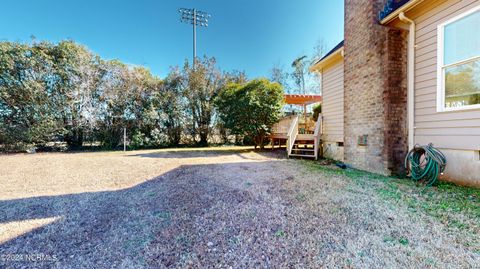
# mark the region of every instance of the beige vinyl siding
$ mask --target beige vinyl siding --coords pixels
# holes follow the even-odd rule
[[[326,142],[343,142],[344,138],[344,75],[343,60],[339,60],[334,63],[325,67],[322,71],[322,104],[323,126],[323,132],[322,139]]]
[[[473,109],[450,112],[437,112],[437,29],[438,25],[453,17],[461,14],[476,6],[480,5],[480,0],[439,0],[430,2],[430,5],[425,5],[422,9],[410,14],[417,24],[416,39],[415,78],[415,143],[423,144],[432,143],[438,147],[447,149],[480,150],[480,109]]]

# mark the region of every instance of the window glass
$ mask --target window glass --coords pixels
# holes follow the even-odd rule
[[[480,59],[463,64],[445,68],[445,108],[453,108],[471,105],[480,104]]]
[[[468,59],[473,57],[480,56],[480,10],[461,19],[446,25],[444,29],[444,65],[448,65],[454,63]]]

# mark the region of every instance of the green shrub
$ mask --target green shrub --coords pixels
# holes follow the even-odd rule
[[[322,112],[322,108],[321,104],[320,104],[313,106],[313,113],[312,117],[315,122],[318,120],[318,117],[321,112]]]
[[[232,134],[244,136],[244,143],[250,140],[254,141],[255,146],[264,147],[266,140],[265,138],[270,134],[272,126],[280,119],[282,113],[283,101],[283,90],[280,84],[271,82],[266,79],[256,79],[244,84],[231,83],[221,90],[216,100],[216,106],[219,113],[220,120],[224,123],[224,126],[230,130]]]

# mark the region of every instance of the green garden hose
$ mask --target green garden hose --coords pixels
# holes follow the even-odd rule
[[[433,185],[437,180],[439,175],[444,171],[446,164],[446,157],[437,149],[436,149],[431,143],[425,146],[415,145],[413,149],[408,153],[405,159],[405,168],[409,171],[411,176],[413,180],[418,181],[424,180],[427,186]]]

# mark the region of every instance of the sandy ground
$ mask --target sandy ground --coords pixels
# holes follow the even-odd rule
[[[281,153],[259,153],[240,148],[216,148],[212,149],[191,149],[93,153],[51,153],[28,155],[0,156],[0,268],[289,268],[480,268],[478,218],[458,213],[470,229],[453,229],[438,219],[422,212],[411,212],[404,203],[385,199],[383,189],[386,183],[382,181],[366,184],[330,171],[335,168],[317,169],[305,161],[280,159]]]

